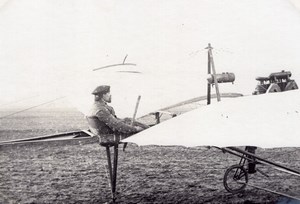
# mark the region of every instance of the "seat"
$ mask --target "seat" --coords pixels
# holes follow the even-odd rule
[[[101,127],[101,123],[97,117],[86,117],[89,127],[90,131],[94,134],[99,138],[99,141],[100,145],[105,146],[112,146],[121,142],[119,141],[125,138],[121,136],[123,135],[111,134],[101,133],[101,130],[98,128]]]

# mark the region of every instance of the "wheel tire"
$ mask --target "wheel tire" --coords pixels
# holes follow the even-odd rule
[[[225,188],[228,192],[233,193],[238,193],[244,190],[247,185],[248,181],[248,174],[246,170],[243,166],[239,165],[233,165],[227,169],[224,175],[223,182]]]

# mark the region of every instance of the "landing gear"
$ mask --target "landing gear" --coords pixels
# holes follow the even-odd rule
[[[239,164],[229,167],[226,171],[223,179],[223,183],[226,190],[231,193],[238,193],[244,190],[247,185],[248,181],[248,174],[252,174],[256,172],[256,165],[255,150],[258,148],[254,146],[245,146],[245,151],[239,150],[243,154],[241,155],[237,154],[231,150],[237,151],[239,149],[232,147],[230,149],[226,149],[227,152],[229,152],[234,155],[241,157]],[[247,168],[243,167],[247,165]]]
[[[124,138],[120,135],[115,135],[111,134],[109,135],[105,135],[99,136],[99,140],[100,146],[104,147],[106,148],[107,160],[108,164],[109,180],[111,189],[112,199],[112,203],[115,203],[117,198],[117,193],[116,189],[117,183],[117,170],[118,164],[119,144],[123,144],[120,141]]]
[[[114,154],[113,161],[113,166],[112,163],[111,157],[110,146],[108,145],[104,147],[106,147],[107,159],[108,163],[108,167],[110,179],[112,198],[114,204],[116,200],[116,188],[117,174],[118,156],[118,148],[119,144],[117,143],[113,145]]]
[[[230,167],[226,170],[223,180],[223,183],[226,190],[231,193],[238,193],[244,190],[248,182],[248,174],[246,170],[243,166],[239,165],[234,165]]]

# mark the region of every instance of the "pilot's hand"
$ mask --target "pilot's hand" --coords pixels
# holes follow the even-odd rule
[[[125,118],[121,120],[123,121],[123,122],[130,125],[132,124],[132,119],[130,118]]]
[[[136,131],[139,132],[143,130],[145,129],[139,126],[135,126]]]

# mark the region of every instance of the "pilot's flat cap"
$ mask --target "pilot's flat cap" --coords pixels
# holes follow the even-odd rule
[[[110,86],[106,85],[100,85],[102,86],[98,86],[92,93],[94,95],[104,94],[110,92]]]

